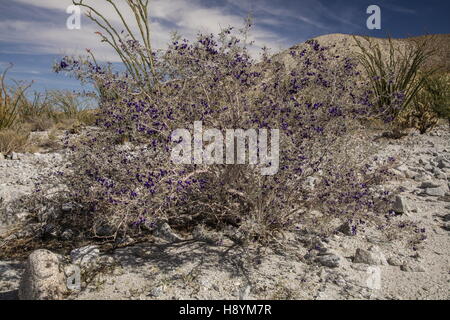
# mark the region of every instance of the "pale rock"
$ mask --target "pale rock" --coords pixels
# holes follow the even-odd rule
[[[164,239],[171,242],[178,242],[183,241],[183,238],[173,232],[171,228],[167,222],[160,222],[155,231],[155,235]]]
[[[446,193],[445,189],[442,187],[438,187],[436,188],[429,188],[425,189],[425,194],[429,196],[440,197],[440,196],[444,196]]]
[[[362,263],[370,265],[387,265],[387,262],[385,256],[377,246],[371,246],[368,251],[360,248],[357,249],[353,260],[354,263]]]
[[[421,266],[417,264],[407,263],[406,263],[401,266],[400,267],[401,270],[405,272],[425,272],[426,270]]]
[[[402,196],[396,196],[392,209],[396,213],[408,215],[411,211],[414,211],[414,208],[411,202],[404,197]]]
[[[437,188],[442,186],[443,185],[439,182],[428,180],[430,181],[426,181],[422,182],[419,188],[423,189],[432,188]]]
[[[24,300],[61,300],[67,292],[66,279],[60,263],[58,256],[48,250],[40,249],[30,254],[26,263],[25,270],[20,282],[19,293],[19,299]]]
[[[404,264],[404,261],[403,261],[397,257],[389,257],[387,260],[388,264],[392,266],[400,266]]]
[[[321,255],[320,255],[316,258],[316,262],[318,262],[325,267],[334,268],[338,267],[341,259],[338,255],[329,253]]]

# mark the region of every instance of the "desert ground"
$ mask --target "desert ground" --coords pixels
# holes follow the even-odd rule
[[[413,132],[400,140],[378,139],[384,153],[401,156],[401,165],[393,170],[391,185],[401,187],[402,213],[396,219],[415,222],[425,229],[427,239],[413,248],[402,239],[388,239],[372,228],[354,236],[344,229],[325,239],[308,234],[288,232],[271,247],[256,246],[242,247],[222,234],[197,229],[194,234],[178,235],[165,229],[143,242],[137,242],[133,239],[126,239],[124,244],[113,250],[108,246],[94,245],[83,248],[81,255],[66,248],[56,252],[60,268],[68,268],[73,263],[80,264],[85,280],[80,291],[73,291],[65,298],[70,299],[449,299],[449,273],[450,197],[449,190],[450,168],[450,131],[444,124],[424,136]],[[7,203],[33,191],[33,183],[38,175],[64,163],[64,152],[17,154],[0,158],[0,197]],[[0,299],[16,299],[25,263],[23,259],[0,261]],[[2,216],[1,235],[4,240],[19,221],[26,219],[27,212],[15,212]]]

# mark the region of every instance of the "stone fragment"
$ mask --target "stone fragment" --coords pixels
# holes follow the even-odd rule
[[[370,265],[386,265],[387,263],[385,256],[377,246],[373,246],[368,249],[370,250],[366,250],[359,248],[357,249],[353,260],[354,263],[362,263]]]

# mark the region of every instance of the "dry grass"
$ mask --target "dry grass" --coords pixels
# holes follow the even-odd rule
[[[29,133],[25,131],[20,131],[12,129],[7,129],[0,131],[0,152],[4,154],[8,154],[12,152],[26,152],[29,145]]]

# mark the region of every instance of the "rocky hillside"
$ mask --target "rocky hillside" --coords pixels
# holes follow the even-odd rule
[[[392,39],[394,46],[402,48],[423,41],[428,41],[431,49],[435,50],[433,57],[425,67],[430,69],[439,68],[443,72],[450,72],[450,34],[439,34],[437,35],[433,35],[400,39]],[[361,52],[355,40],[352,35],[344,34],[329,34],[313,38],[316,40],[323,46],[334,47],[334,52],[338,55],[348,55],[357,52]],[[300,48],[305,44],[301,43],[290,48],[274,56],[274,60],[282,61],[288,65],[293,64],[293,59],[289,53]],[[378,44],[385,53],[388,54],[389,44],[389,40],[385,38],[378,38],[357,36],[356,38],[361,41],[362,44],[367,44],[365,38],[369,39],[374,44]]]

